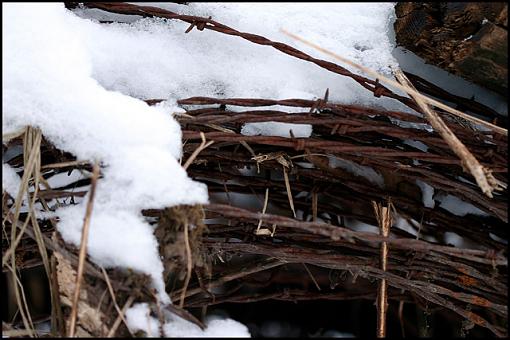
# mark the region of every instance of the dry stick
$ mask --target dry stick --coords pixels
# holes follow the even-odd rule
[[[36,165],[37,155],[37,151],[40,145],[42,135],[37,135],[34,141],[30,144],[32,148],[28,149],[28,140],[31,139],[27,128],[25,135],[26,141],[24,144],[24,173],[21,180],[21,184],[15,199],[15,210],[12,224],[16,226],[18,221],[24,193],[26,190],[28,193],[28,184],[33,171],[34,166]],[[21,230],[19,235],[16,238],[16,228],[11,228],[11,246],[3,256],[2,261],[2,267],[6,264],[11,255],[14,255],[16,248],[20,240],[31,217],[27,217],[24,226]],[[35,200],[35,194],[32,199]]]
[[[69,162],[54,163],[45,165],[40,168],[43,169],[53,169],[76,166],[84,165],[88,165],[92,164],[88,161],[67,161]]]
[[[120,318],[125,324],[129,331],[129,328],[127,322],[124,317],[124,313],[123,313],[118,305],[115,297],[115,293],[112,286],[108,275],[106,271],[103,267],[100,267],[103,274],[110,294],[112,298],[112,301],[116,310],[118,313],[118,318]],[[117,329],[112,327],[109,332],[107,336],[109,338],[114,336],[116,330]]]
[[[183,166],[183,167],[185,170],[191,165],[194,160],[198,155],[198,154],[209,146],[215,142],[213,141],[206,142],[205,136],[203,132],[200,132],[201,138],[202,138],[202,142],[198,148],[192,153]]]
[[[25,128],[24,128],[17,131],[9,133],[3,134],[2,137],[3,143],[6,143],[13,139],[14,139],[24,134],[25,132]]]
[[[29,201],[29,205],[30,217],[32,221],[32,226],[36,240],[39,252],[40,253],[45,270],[48,280],[50,286],[52,281],[50,263],[44,241],[42,235],[43,235],[36,217],[36,212],[34,207],[35,199],[38,195],[39,189],[39,183],[42,176],[40,171],[41,167],[41,160],[40,141],[38,145],[33,145],[37,148],[36,151],[36,160],[33,168],[34,190],[33,197],[35,198]],[[32,128],[31,127],[27,130],[31,133],[35,141],[42,139],[42,134],[41,130]],[[52,301],[54,292],[50,288],[50,301]],[[27,190],[27,196],[29,196],[29,192]]]
[[[386,338],[386,314],[388,305],[387,304],[387,283],[385,278],[382,278],[379,283],[379,289],[377,299],[377,308],[378,312],[377,325],[377,338]],[[388,203],[388,207],[383,207],[374,201],[372,202],[377,219],[381,228],[381,235],[384,237],[388,237],[392,221],[391,220],[391,202]],[[387,268],[388,247],[386,242],[381,242],[381,252],[380,256],[381,268],[385,273]]]
[[[404,301],[400,301],[399,303],[398,314],[401,330],[402,336],[402,338],[405,338],[405,330],[403,317],[403,313]]]
[[[31,333],[31,330],[27,329],[11,329],[9,330],[2,330],[2,337],[24,337],[36,335],[37,336],[43,336],[47,335],[47,334],[41,331],[35,331],[35,333]]]
[[[135,295],[130,295],[124,306],[119,314],[112,327],[107,336],[108,337],[113,337],[113,336],[120,325],[121,321],[123,321],[126,325],[127,327],[127,324],[123,317],[129,307],[131,306],[135,299]],[[128,326],[128,330],[132,336],[133,335],[131,331]]]
[[[317,222],[318,208],[318,194],[316,190],[312,191],[312,220],[313,222]]]
[[[11,246],[7,250],[3,256],[2,262],[2,266],[5,266],[10,257],[14,255],[15,251],[15,250],[17,246],[21,240],[23,235],[25,232],[27,227],[30,220],[29,216],[21,228],[19,233],[14,241],[15,242],[11,242]]]
[[[61,336],[65,336],[65,327],[60,304],[60,300],[56,268],[56,259],[54,255],[48,260],[47,246],[44,240],[44,236],[41,231],[35,215],[35,210],[33,210],[33,204],[31,204],[31,208],[33,217],[32,225],[41,256],[43,260],[43,263],[48,262],[48,267],[46,271],[48,278],[50,290],[51,308],[51,332],[53,336],[57,336],[59,331]],[[48,190],[52,190],[49,184],[44,178],[41,173],[40,157],[35,168],[37,178]],[[42,205],[46,211],[50,211],[48,204],[44,198],[37,195]],[[40,194],[38,183],[36,181],[34,195]],[[56,226],[56,221],[53,219],[49,219],[54,229]]]
[[[154,290],[150,290],[153,295],[155,299],[156,303],[156,310],[158,318],[158,324],[159,332],[160,336],[165,337],[166,337],[165,330],[164,331],[165,318],[162,311],[161,306],[160,300],[157,294],[154,293]]]
[[[433,244],[428,242],[405,238],[392,238],[386,239],[378,235],[371,232],[358,232],[347,228],[336,226],[326,223],[305,222],[283,216],[270,214],[263,214],[232,206],[221,204],[209,204],[203,207],[207,210],[213,211],[224,216],[257,220],[261,219],[269,223],[275,223],[280,226],[308,231],[314,234],[330,237],[334,242],[343,238],[347,240],[356,239],[368,242],[386,242],[400,249],[406,249],[424,253],[436,252],[452,256],[479,263],[492,264],[492,260],[486,258],[487,252],[482,250],[468,249],[464,249]],[[508,259],[502,255],[497,255],[496,264],[504,266],[508,266]]]
[[[302,264],[305,268],[310,277],[318,290],[321,291],[321,289],[318,283],[314,277],[305,263],[303,262]]]
[[[219,131],[230,133],[235,133],[233,130],[226,128],[216,124],[203,124],[206,126]],[[239,142],[248,150],[253,157],[257,156],[256,155],[252,148],[244,141]]]
[[[24,162],[25,170],[15,202],[15,207],[14,220],[17,225],[19,217],[23,194],[26,190],[28,193],[28,184],[31,177],[39,155],[42,135],[39,133],[34,135],[30,128],[23,129],[25,133],[23,147]],[[27,304],[23,287],[17,276],[16,269],[16,262],[15,251],[18,244],[31,217],[28,216],[18,237],[16,237],[16,228],[11,228],[11,244],[9,250],[5,253],[8,254],[11,250],[11,266],[9,266],[12,273],[12,282],[14,289],[16,300],[23,323],[26,329],[31,332],[34,328],[31,316]],[[2,261],[2,266],[7,265],[8,256],[5,256]],[[36,195],[32,196],[32,204],[34,203]],[[26,198],[30,201],[30,195]],[[29,211],[29,216],[33,212]]]
[[[265,195],[264,205],[263,206],[262,213],[265,214],[268,202],[269,190],[269,188],[266,188]],[[258,225],[256,230],[256,234],[258,234],[261,226],[262,224],[262,220],[259,220]]]
[[[268,258],[256,263],[252,266],[244,267],[243,270],[228,274],[213,281],[207,284],[207,289],[215,288],[227,282],[234,280],[262,271],[266,270],[285,264],[286,262],[282,260]],[[202,287],[198,287],[190,290],[186,294],[186,296],[189,297],[199,293],[203,292]],[[172,294],[172,298],[176,296],[182,292],[182,290],[178,290]]]
[[[52,280],[50,280],[51,289],[53,290],[53,302],[54,306],[52,306],[54,309],[56,326],[60,336],[65,338],[65,322],[62,313],[60,296],[59,291],[59,287],[57,275],[57,268],[56,257],[52,254],[50,263],[51,269]]]
[[[294,218],[296,218],[296,214],[293,201],[290,185],[289,179],[288,176],[287,169],[284,165],[283,167],[283,171],[285,184],[288,198],[290,206],[292,210]]]
[[[452,108],[440,102],[426,96],[413,89],[404,86],[370,69],[355,63],[317,45],[287,31],[281,28],[281,32],[294,39],[299,41],[324,53],[351,66],[375,77],[381,81],[393,86],[411,95],[416,96],[429,103],[454,115],[484,126],[496,132],[506,136],[508,135],[508,130],[474,117],[468,115],[462,112]]]
[[[170,312],[188,321],[193,323],[198,326],[201,330],[205,330],[206,326],[192,314],[185,309],[184,309],[172,304],[166,304],[164,307],[165,310]]]
[[[307,291],[297,290],[286,290],[270,293],[229,295],[223,295],[212,301],[207,298],[199,299],[194,300],[186,305],[189,307],[195,307],[221,304],[230,302],[241,303],[249,303],[267,300],[270,299],[274,300],[289,301],[332,300],[340,301],[343,300],[359,300],[363,299],[372,300],[375,294],[371,293],[356,293],[348,292],[326,293],[311,293]],[[405,296],[393,294],[390,298],[396,300],[406,298]]]
[[[31,337],[33,337],[35,329],[29,310],[27,303],[26,297],[23,286],[21,282],[17,276],[15,267],[12,266],[7,263],[6,265],[11,272],[13,277],[14,288],[16,300],[20,314],[21,314],[23,323],[28,332],[32,332]],[[25,315],[25,310],[28,315]],[[21,295],[19,294],[21,290]]]
[[[275,237],[274,236],[276,230],[276,226],[278,225],[274,224],[272,226],[273,229],[271,233],[271,237]]]
[[[486,122],[482,120],[472,117],[421,94],[412,86],[401,72],[400,78],[406,79],[402,85],[378,73],[342,57],[317,45],[303,39],[282,29],[283,33],[318,50],[369,74],[387,83],[396,87],[412,96],[421,109],[424,111],[425,116],[431,124],[440,134],[457,155],[462,159],[464,165],[468,168],[482,190],[482,192],[492,199],[492,190],[499,190],[502,183],[496,180],[492,175],[488,169],[484,169],[475,158],[456,137],[441,119],[429,108],[425,102],[432,104],[447,111],[452,114],[485,126],[496,132],[500,133],[506,136],[508,135],[507,130]]]
[[[463,166],[465,166],[476,180],[481,189],[488,197],[492,198],[492,191],[500,189],[501,184],[493,177],[489,169],[484,168],[473,155],[448,127],[434,110],[418,96],[411,94],[411,95],[417,104],[422,110],[425,116],[432,126],[441,136],[450,147],[452,150],[462,161]],[[400,69],[395,69],[395,77],[405,86],[414,89],[414,87]]]
[[[74,337],[75,333],[77,313],[78,311],[78,304],[80,289],[86,257],[86,250],[88,242],[88,235],[90,223],[96,186],[99,175],[99,163],[96,161],[93,168],[93,172],[91,182],[90,194],[86,209],[86,213],[82,230],[81,241],[79,253],[79,260],[74,294],[70,322],[69,337]]]
[[[179,307],[183,308],[184,304],[184,300],[186,295],[186,291],[191,277],[192,267],[192,256],[189,242],[188,229],[188,224],[187,222],[184,226],[184,235],[185,245],[187,260],[187,271],[185,280],[183,288],[181,295]]]
[[[95,311],[96,313],[100,313],[102,304],[103,302],[103,300],[108,292],[108,288],[107,287],[101,295],[99,299],[99,301]]]

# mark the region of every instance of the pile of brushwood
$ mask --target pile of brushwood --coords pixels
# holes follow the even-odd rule
[[[184,20],[200,30],[210,29],[278,49],[292,57],[304,59],[341,76],[350,77],[376,96],[394,98],[416,111],[409,113],[329,102],[327,90],[324,97],[315,101],[299,99],[275,100],[252,98],[188,98],[177,101],[187,113],[175,115],[183,130],[183,165],[191,178],[207,184],[211,203],[203,206],[180,206],[142,212],[154,225],[165,267],[165,277],[173,305],[163,307],[203,328],[203,317],[210,307],[237,304],[251,305],[261,301],[368,300],[376,304],[370,312],[377,320],[371,334],[426,335],[432,332],[418,322],[414,310],[438,315],[458,326],[458,334],[477,334],[503,337],[508,335],[507,167],[508,151],[506,120],[481,104],[449,94],[434,85],[396,70],[396,80],[411,93],[410,98],[397,95],[378,81],[359,76],[334,63],[316,59],[289,46],[256,35],[240,32],[207,18],[180,15],[157,8],[120,3],[84,3],[88,7],[116,13]],[[51,145],[40,130],[29,127],[17,135],[3,136],[3,161],[22,170],[22,193],[28,193],[28,206],[21,206],[21,194],[14,198],[2,191],[2,250],[4,286],[3,333],[10,336],[66,336],[72,327],[75,335],[133,336],[124,323],[123,312],[136,302],[149,302],[156,317],[164,317],[148,277],[132,271],[100,268],[86,258],[82,279],[76,282],[80,250],[64,242],[56,230],[57,218],[39,219],[36,210],[49,211],[71,204],[95,188],[95,180],[101,180],[101,169]],[[309,138],[291,137],[247,136],[240,133],[244,124],[252,122],[277,122],[313,125],[313,133]],[[81,170],[87,177],[62,187],[50,187],[48,179],[58,174]],[[415,88],[458,103],[463,113],[420,96]],[[448,200],[474,206],[481,214],[461,213],[440,202]],[[42,332],[37,324],[50,321],[50,332]],[[397,333],[387,327],[387,322],[401,325]],[[155,99],[146,101],[150,106],[162,100]],[[468,111],[484,119],[472,118]]]

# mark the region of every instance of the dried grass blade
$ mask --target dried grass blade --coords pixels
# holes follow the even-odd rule
[[[198,154],[209,146],[215,142],[213,141],[206,142],[204,133],[202,132],[200,132],[202,138],[202,142],[198,148],[194,150],[194,151],[187,160],[183,166],[183,167],[185,170],[191,165],[194,160],[198,155]]]
[[[501,190],[501,185],[491,173],[489,169],[484,168],[467,148],[455,135],[448,127],[437,113],[432,110],[429,105],[418,96],[411,94],[414,100],[423,111],[426,118],[432,126],[440,135],[450,147],[452,150],[462,161],[463,166],[468,170],[475,179],[478,185],[484,194],[491,198],[492,198],[492,190]],[[414,87],[400,69],[396,69],[394,72],[397,79],[406,87],[414,89]]]
[[[355,68],[364,72],[374,77],[387,84],[395,87],[413,96],[416,96],[428,103],[444,110],[454,115],[465,119],[484,126],[496,132],[505,136],[508,136],[508,131],[505,129],[466,114],[450,107],[440,102],[426,96],[417,91],[404,86],[366,67],[360,65],[351,61],[317,45],[287,31],[281,28],[281,32],[294,39],[299,41],[324,53]]]
[[[120,322],[123,321],[126,325],[127,328],[127,324],[123,316],[133,303],[135,299],[135,296],[131,295],[130,295],[127,300],[122,309],[120,314],[119,314],[112,327],[107,336],[108,337],[112,337],[114,336],[116,331],[120,325]],[[128,326],[128,330],[131,334],[131,331]]]
[[[286,188],[288,198],[291,209],[293,213],[294,218],[296,218],[296,212],[295,212],[293,200],[291,191],[290,184],[286,167],[284,165],[283,167],[283,171]]]
[[[102,266],[101,270],[104,276],[106,284],[107,284],[108,290],[111,296],[114,307],[116,310],[118,314],[118,318],[120,318],[125,324],[129,331],[129,328],[127,322],[124,317],[124,313],[119,307],[115,297],[115,293],[112,286],[108,275],[106,271]],[[116,327],[112,327],[107,335],[108,339],[114,336],[117,328],[118,328],[118,326]]]
[[[26,132],[26,128],[23,128],[23,129],[10,133],[3,134],[2,137],[3,143],[7,143],[11,140],[16,138],[22,135]]]
[[[74,294],[71,314],[69,336],[74,338],[76,326],[76,321],[78,310],[78,304],[80,292],[80,288],[83,274],[86,254],[86,250],[88,242],[88,234],[94,199],[97,182],[99,175],[99,165],[97,160],[93,168],[93,172],[91,182],[91,187],[90,194],[86,209],[86,213],[82,230],[81,241],[79,253],[79,260]]]
[[[265,198],[262,211],[262,214],[265,214],[268,202],[269,190],[269,188],[266,188],[265,194]],[[258,232],[259,231],[262,224],[262,220],[260,219],[258,223],[258,226],[256,232]]]
[[[378,314],[377,319],[377,338],[386,338],[386,316],[388,304],[387,303],[387,284],[386,279],[382,278],[379,283],[379,286],[377,300],[377,310]],[[383,207],[372,200],[372,202],[377,219],[381,229],[381,236],[387,238],[389,235],[391,224],[392,224],[391,211],[392,204],[389,202],[387,207]],[[386,242],[381,242],[381,254],[380,252],[381,269],[385,272],[387,268],[388,246]]]
[[[188,228],[188,224],[187,222],[184,226],[184,234],[185,246],[187,261],[187,271],[185,280],[183,288],[181,295],[179,307],[183,308],[184,304],[184,300],[186,295],[186,291],[191,277],[193,263],[192,265],[192,257],[191,250],[189,242]]]
[[[13,265],[6,264],[12,275],[12,283],[14,290],[16,301],[25,329],[30,333],[29,336],[34,338],[35,334],[35,329],[28,307],[26,298],[22,284],[17,275],[14,257],[13,258]]]

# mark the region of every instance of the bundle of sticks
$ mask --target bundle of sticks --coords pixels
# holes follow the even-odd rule
[[[185,157],[190,156],[201,144],[203,138],[214,141],[208,148],[201,151],[188,168],[189,175],[208,185],[212,203],[204,207],[209,231],[204,240],[204,246],[210,248],[213,253],[250,254],[266,260],[275,259],[270,265],[298,264],[313,265],[317,276],[327,276],[330,270],[344,271],[374,279],[385,279],[389,286],[389,297],[402,301],[429,302],[446,308],[499,335],[505,332],[482,318],[473,310],[491,311],[500,316],[507,316],[506,244],[499,241],[508,237],[505,228],[507,220],[506,195],[502,193],[490,198],[482,193],[471,176],[463,171],[461,162],[436,132],[420,128],[426,121],[411,114],[320,102],[293,99],[285,100],[190,98],[178,102],[189,110],[179,118],[183,131]],[[242,289],[212,298],[196,288],[188,291],[189,306],[200,306],[230,301],[253,301],[259,299],[347,299],[350,293],[333,291],[273,291],[268,280],[263,294],[247,294]],[[484,165],[491,168],[496,178],[506,182],[506,142],[449,121],[448,124]],[[246,136],[240,133],[245,123],[266,121],[313,125],[313,134],[308,138],[261,136]],[[433,206],[425,206],[422,189],[416,181],[426,182],[436,193],[455,196],[485,212],[484,216],[472,214],[461,215],[444,208],[438,199]],[[375,231],[362,231],[354,221],[376,226],[382,223],[373,206],[390,206],[392,219],[388,240]],[[228,266],[228,274],[213,280],[212,286],[229,278],[239,281],[239,276],[253,277],[253,270],[268,270],[265,261],[247,269],[242,261],[236,270]],[[352,171],[353,166],[370,168],[382,177],[384,184],[379,187],[371,178]],[[384,242],[389,246],[386,271],[380,270],[379,249]],[[367,287],[361,292],[351,286],[351,294],[373,298],[376,291]],[[304,108],[299,113],[267,109],[272,105]],[[449,243],[448,233],[458,234],[466,243],[454,246]],[[304,281],[310,272],[298,270],[293,283]],[[424,151],[408,140],[418,141],[429,147]],[[335,167],[335,160],[352,167]],[[278,275],[274,275],[274,286],[279,288]]]

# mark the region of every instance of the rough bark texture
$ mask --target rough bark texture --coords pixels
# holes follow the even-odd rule
[[[409,49],[429,63],[435,65],[489,89],[505,95],[508,87],[507,50],[507,3],[501,2],[455,3],[412,3],[406,2],[397,4],[395,8],[397,18],[394,25],[396,36],[397,44]]]

